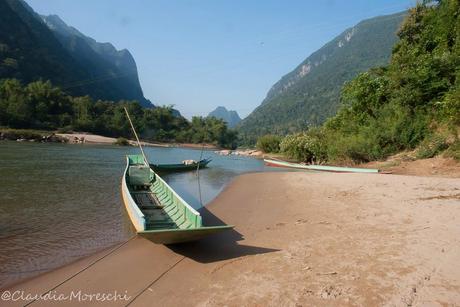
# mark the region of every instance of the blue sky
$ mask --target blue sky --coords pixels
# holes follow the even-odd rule
[[[284,75],[292,70],[309,55],[349,27],[366,18],[393,13],[407,9],[415,4],[415,0],[358,0],[352,1],[326,0],[322,1],[296,0],[258,0],[182,0],[77,0],[25,0],[40,14],[57,14],[68,24],[100,42],[112,42],[118,49],[127,48],[132,53],[137,63],[141,83],[145,96],[157,105],[172,104],[185,116],[189,118],[193,115],[206,115],[220,104],[236,111],[243,117],[247,115],[260,104],[270,87]]]

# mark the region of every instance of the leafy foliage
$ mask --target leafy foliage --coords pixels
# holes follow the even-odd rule
[[[426,138],[420,145],[418,148],[416,155],[417,158],[423,159],[427,158],[431,158],[448,148],[448,145],[445,138],[440,135],[436,134],[431,137]]]
[[[47,135],[44,131],[40,131],[28,129],[16,129],[2,128],[0,132],[0,139],[13,140],[21,139],[32,140],[40,141],[46,135]]]
[[[280,150],[280,143],[282,139],[281,137],[274,135],[266,135],[259,138],[256,145],[257,149],[258,149],[266,153],[278,153]]]
[[[446,157],[450,157],[455,159],[458,161],[460,161],[460,140],[458,140],[451,145],[450,146],[448,150],[446,150],[445,155]]]
[[[459,146],[457,133],[460,122],[460,80],[459,76],[460,52],[460,3],[454,0],[444,0],[435,2],[426,1],[410,10],[398,34],[400,39],[394,48],[390,64],[385,67],[375,68],[359,75],[343,87],[341,98],[341,107],[337,115],[326,122],[319,130],[323,136],[328,160],[350,160],[362,162],[380,159],[401,150],[418,148],[417,155],[420,158],[432,157],[450,146]],[[313,154],[309,132],[288,137],[282,142],[282,150],[302,160],[308,160]],[[450,131],[450,136],[444,136],[436,132],[438,130]],[[300,138],[304,141],[296,143],[292,140]]]
[[[59,129],[85,131],[108,136],[130,138],[131,130],[124,111],[124,106],[128,109],[136,129],[144,139],[154,141],[173,142],[212,143],[221,147],[232,148],[236,147],[237,133],[228,129],[224,121],[212,117],[208,118],[194,117],[191,122],[180,116],[177,116],[171,106],[151,108],[144,108],[134,101],[120,101],[116,103],[109,101],[95,101],[88,96],[78,97],[69,96],[59,88],[52,85],[50,81],[36,81],[24,86],[17,79],[5,79],[0,81],[0,126],[19,128],[52,130]]]
[[[114,145],[124,146],[128,146],[130,145],[129,141],[126,138],[120,137],[119,138],[118,137],[114,143]]]
[[[286,136],[282,141],[280,145],[280,150],[284,153],[290,158],[302,161],[311,162],[319,162],[323,161],[326,157],[326,147],[324,143],[321,131],[313,129],[305,133],[299,133]]]

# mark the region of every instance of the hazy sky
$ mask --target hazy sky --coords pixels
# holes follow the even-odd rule
[[[119,49],[126,48],[132,53],[137,63],[140,80],[145,96],[157,105],[172,104],[185,116],[189,118],[193,115],[205,115],[219,105],[235,110],[243,117],[247,115],[260,104],[271,86],[313,52],[349,27],[366,18],[402,11],[414,5],[416,0],[330,0],[318,1],[300,0],[296,1],[282,0],[202,0],[198,1],[144,0],[25,0],[40,14],[57,14],[68,24],[99,41],[112,43]]]

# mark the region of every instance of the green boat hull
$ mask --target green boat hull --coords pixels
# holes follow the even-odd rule
[[[162,230],[148,231],[139,232],[139,235],[155,243],[164,244],[173,244],[186,242],[198,240],[209,235],[221,232],[225,230],[232,229],[234,226],[225,225],[223,226],[219,226],[201,227],[193,229],[180,229]]]
[[[269,159],[264,159],[265,164],[269,166],[290,168],[310,170],[317,171],[336,172],[340,173],[344,172],[345,173],[379,173],[378,169],[355,168],[347,167],[341,167],[321,165],[305,165],[297,163],[293,163],[284,161]]]
[[[139,235],[159,244],[173,244],[198,240],[206,236],[227,230],[232,229],[232,225],[203,226],[201,215],[186,202],[156,173],[148,166],[144,164],[143,156],[139,155],[129,155],[127,158],[127,164],[122,181],[122,196],[125,207],[133,225]]]
[[[150,166],[154,171],[163,172],[173,172],[188,171],[195,170],[198,168],[198,164],[200,169],[207,167],[207,166],[211,161],[211,159],[203,159],[196,163],[189,164],[187,165],[183,163],[171,164],[150,164]]]

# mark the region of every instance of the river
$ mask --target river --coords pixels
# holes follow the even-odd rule
[[[1,141],[0,149],[0,288],[23,279],[51,270],[123,241],[132,236],[134,232],[123,206],[120,194],[121,177],[125,164],[125,154],[139,153],[138,148],[100,145],[42,144],[38,143]],[[196,172],[170,174],[162,177],[193,207],[198,208],[210,202],[235,176],[247,172],[264,171],[272,168],[264,167],[263,162],[257,159],[235,156],[220,156],[211,151],[203,151],[203,157],[209,157],[213,159],[208,168],[200,171],[200,190]],[[199,160],[201,151],[192,149],[146,147],[145,151],[151,163],[175,163],[187,159]]]

